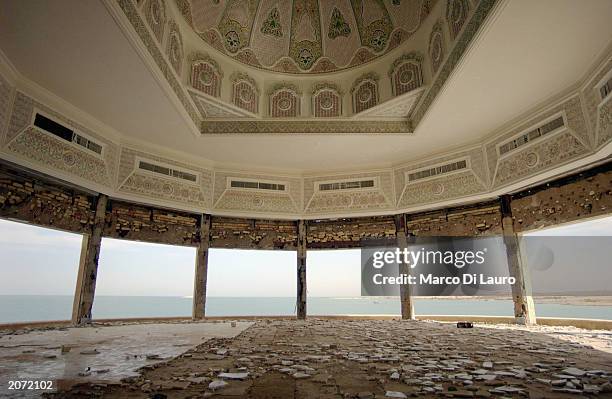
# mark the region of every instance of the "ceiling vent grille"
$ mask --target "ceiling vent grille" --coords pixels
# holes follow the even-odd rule
[[[230,188],[253,189],[261,190],[282,191],[286,191],[286,185],[282,183],[263,182],[257,181],[233,180],[233,178],[230,182]]]
[[[612,77],[606,81],[600,88],[599,90],[600,90],[601,99],[604,100],[606,99],[608,95],[612,92]]]
[[[183,171],[145,161],[139,161],[138,165],[139,169],[166,176],[184,180],[194,183],[198,182],[197,181],[197,174]]]
[[[86,149],[101,155],[103,146],[75,132],[71,129],[38,113],[37,112],[33,125],[63,140],[74,143]]]
[[[565,125],[563,117],[561,116],[554,119],[511,140],[499,146],[499,152],[501,156],[520,147],[540,137],[550,133]]]
[[[319,183],[319,191],[349,190],[358,189],[373,188],[375,187],[375,183],[374,179],[369,179],[365,180],[356,180],[335,182],[331,182]]]
[[[420,170],[408,174],[408,181],[411,182],[441,175],[460,170],[467,168],[467,159],[461,160],[438,166]]]

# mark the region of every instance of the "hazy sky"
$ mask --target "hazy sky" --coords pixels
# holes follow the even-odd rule
[[[75,288],[82,236],[4,220],[0,220],[0,295],[15,294],[41,294],[72,295]],[[193,289],[195,249],[104,238],[102,243],[96,295],[128,295],[191,296]],[[296,291],[296,253],[292,251],[266,251],[213,249],[209,253],[208,296],[294,296]],[[333,251],[309,251],[307,259],[307,284],[309,296],[360,296],[360,250],[337,250]],[[579,236],[612,235],[612,217],[538,232],[530,235],[552,236],[557,235]],[[586,266],[574,259],[576,275],[587,282],[591,281],[603,286],[612,285],[612,268],[609,251],[612,246],[603,241],[599,244],[607,253],[606,264]],[[566,256],[581,254],[580,248],[568,246]],[[582,248],[583,251],[594,252],[597,248]],[[564,273],[559,279],[567,281],[568,276]],[[600,271],[595,279],[595,270]]]
[[[19,294],[73,295],[75,288],[82,236],[0,219],[0,295]],[[195,248],[145,243],[104,238],[100,255],[96,295],[129,295],[192,296],[193,280],[195,264]],[[296,251],[269,251],[213,249],[209,253],[208,296],[294,296],[296,291]],[[338,251],[308,251],[308,295],[313,296],[360,296],[360,254],[358,250]]]

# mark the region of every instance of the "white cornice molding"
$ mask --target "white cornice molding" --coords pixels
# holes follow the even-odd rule
[[[116,1],[110,0],[101,0],[107,9],[128,41],[162,89],[168,99],[183,119],[186,125],[195,137],[200,137],[201,134],[199,125],[194,122],[178,99],[172,88],[163,75],[159,68],[146,48],[123,12],[119,7]],[[183,87],[182,88],[184,94],[193,107],[197,109],[192,100]],[[165,53],[163,49],[159,48],[160,53],[165,57]],[[182,86],[181,77],[177,77]],[[146,30],[149,27],[145,23]]]
[[[612,38],[608,45],[601,52],[596,58],[595,62],[589,66],[582,76],[578,81],[581,91],[586,89],[587,87],[591,85],[593,81],[597,76],[606,66],[608,62],[612,61]]]
[[[486,18],[477,30],[474,36],[469,42],[466,48],[459,58],[459,59],[450,72],[442,86],[429,105],[419,122],[414,127],[414,134],[418,134],[418,127],[424,124],[427,118],[431,115],[431,111],[439,100],[448,89],[449,83],[451,83],[454,77],[463,70],[468,60],[472,57],[475,52],[475,48],[480,45],[482,39],[491,28],[495,22],[501,15],[505,7],[509,4],[511,0],[498,0],[493,6]],[[446,63],[448,57],[452,52],[454,47],[459,44],[459,40],[455,40],[452,46],[447,49],[447,54],[443,63]],[[413,108],[415,110],[422,106],[422,102],[425,100],[427,94],[421,96]],[[460,37],[467,24],[464,24],[462,30],[456,37]],[[441,71],[441,67],[436,75]]]
[[[21,77],[21,75],[4,52],[0,48],[0,73],[8,82],[12,87],[16,86]]]

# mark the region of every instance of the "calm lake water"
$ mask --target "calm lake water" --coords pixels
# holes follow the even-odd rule
[[[93,318],[162,317],[191,316],[192,299],[184,297],[124,296],[100,296],[95,299],[93,311]],[[0,295],[0,322],[12,322],[42,320],[70,320],[73,297],[67,296]],[[281,297],[208,297],[206,311],[208,316],[273,315],[295,315],[295,298]],[[390,314],[395,315],[400,313],[399,299],[382,297],[332,298],[312,297],[308,299],[308,314],[315,315],[368,314]],[[483,315],[512,316],[512,300],[429,299],[415,299],[415,314]],[[580,318],[612,319],[612,308],[605,306],[586,306],[547,304],[536,303],[537,316]]]

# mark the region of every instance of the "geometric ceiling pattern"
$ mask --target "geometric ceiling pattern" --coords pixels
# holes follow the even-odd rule
[[[238,61],[251,66],[278,72],[302,74],[330,72],[360,65],[387,53],[398,46],[416,32],[435,4],[435,0],[213,0],[179,0],[178,4],[186,20],[200,37],[208,44]]]

